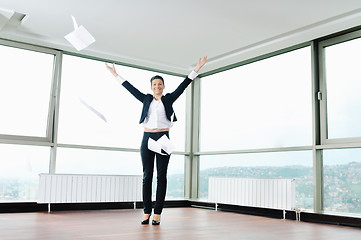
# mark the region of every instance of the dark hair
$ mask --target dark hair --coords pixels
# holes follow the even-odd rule
[[[152,85],[152,81],[155,79],[160,79],[162,82],[164,86],[164,80],[161,76],[157,75],[153,77],[150,79],[150,81]]]

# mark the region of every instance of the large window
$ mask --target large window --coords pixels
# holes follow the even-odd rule
[[[103,62],[65,55],[63,59],[63,65],[59,121],[59,126],[58,143],[101,146],[131,148],[139,148],[143,130],[139,122],[142,107],[142,103],[135,98],[120,84],[115,79],[105,67]],[[184,151],[185,147],[185,93],[175,102],[174,107],[178,120],[171,130],[170,136],[176,147],[176,151]],[[121,66],[116,66],[117,72],[144,93],[151,93],[150,84],[150,78],[158,73]],[[161,74],[164,78],[166,87],[164,93],[173,91],[184,78]]]
[[[73,56],[65,55],[63,59],[63,67],[59,117],[58,144],[100,146],[139,149],[143,132],[143,128],[139,123],[142,107],[142,103],[135,98],[120,84],[116,80],[105,67],[104,62],[96,61]],[[128,152],[103,150],[89,149],[75,149],[58,147],[56,173],[62,173],[141,175],[142,169],[140,154],[136,152]],[[117,72],[143,93],[152,93],[150,80],[152,76],[159,74],[164,78],[166,87],[164,93],[171,92],[182,82],[184,78],[117,65]],[[184,155],[172,155],[169,165],[167,199],[184,198]],[[171,140],[176,147],[176,151],[185,151],[185,106],[185,92],[174,104],[174,108],[178,121],[174,123],[170,133]],[[155,170],[153,190],[155,194],[156,174]]]
[[[49,164],[50,148],[48,147],[15,145],[7,144],[0,144],[0,202],[7,202],[20,201],[24,202],[31,201],[33,202],[37,201],[38,195],[38,186],[39,180],[38,173],[47,173],[49,170]]]
[[[360,125],[361,119],[361,96],[359,92],[361,88],[361,76],[360,72],[361,54],[361,38],[360,38],[328,46],[324,48],[324,68],[325,66],[324,77],[327,94],[327,139],[348,138],[361,137],[361,129]]]
[[[327,211],[356,213],[361,214],[361,149],[336,149],[334,150],[324,150],[324,209]]]
[[[248,154],[238,154],[218,155],[200,156],[200,198],[207,200],[208,194],[208,182],[210,176],[243,177],[241,178],[294,178],[296,181],[296,207],[311,209],[313,208],[313,179],[312,156],[312,151],[298,151],[296,152],[260,153]]]
[[[46,146],[24,145],[26,141],[39,141],[46,145],[50,145],[53,107],[52,97],[53,89],[54,62],[57,52],[37,47],[31,47],[32,50],[27,50],[25,45],[13,43],[14,47],[0,45],[0,63],[1,67],[0,76],[0,107],[1,111],[0,124],[0,139],[2,143],[0,147],[0,202],[8,202],[19,201],[24,202],[37,200],[38,192],[38,173],[49,173],[50,147]],[[9,42],[1,40],[1,43],[9,44]],[[17,145],[9,144],[13,142]]]
[[[300,49],[213,75],[202,78],[201,87],[201,118],[200,151],[266,148],[277,148],[295,146],[312,145],[312,119],[310,47]]]
[[[0,46],[0,64],[1,68],[0,75],[0,107],[1,111],[0,124],[0,134],[11,135],[16,135],[38,137],[47,137],[47,131],[49,111],[53,69],[54,55],[4,46]]]

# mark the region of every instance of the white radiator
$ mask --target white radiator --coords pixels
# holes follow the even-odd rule
[[[289,210],[295,210],[295,179],[263,179],[241,178],[215,177],[209,177],[208,200],[215,203],[221,203],[245,206]]]
[[[38,203],[78,203],[101,202],[134,202],[142,200],[142,176],[128,175],[94,175],[72,174],[39,174],[39,190]],[[50,204],[49,206],[49,212],[50,210]]]

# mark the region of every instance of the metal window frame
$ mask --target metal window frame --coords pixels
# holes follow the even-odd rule
[[[199,193],[199,156],[194,153],[199,151],[199,145],[200,113],[200,96],[201,82],[199,77],[198,77],[192,81],[192,85],[187,89],[186,106],[187,115],[186,126],[186,150],[189,154],[185,156],[185,174],[184,178],[185,180],[184,187],[185,199],[198,199]]]
[[[322,94],[322,100],[320,100],[321,105],[320,106],[321,135],[321,145],[324,145],[326,147],[331,147],[328,145],[333,145],[338,148],[361,147],[361,137],[339,138],[334,138],[332,139],[328,138],[327,100],[327,90],[325,58],[325,48],[327,47],[345,42],[359,38],[361,38],[361,30],[355,31],[338,36],[324,40],[319,42],[318,47],[318,53],[319,57],[318,61],[319,67],[319,76],[320,88],[319,90]]]
[[[31,51],[38,52],[46,54],[50,54],[54,56],[53,65],[53,70],[51,82],[50,93],[49,91],[50,96],[50,100],[48,110],[46,133],[45,137],[33,136],[14,135],[0,134],[0,143],[11,144],[39,145],[40,146],[53,146],[52,140],[53,136],[53,125],[54,121],[53,112],[55,108],[55,101],[56,95],[55,95],[57,83],[57,79],[56,75],[58,70],[57,67],[61,53],[60,51],[43,47],[36,46],[28,44],[10,41],[8,40],[0,39],[0,45]]]

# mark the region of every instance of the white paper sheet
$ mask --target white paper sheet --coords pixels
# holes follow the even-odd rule
[[[164,135],[156,141],[150,138],[148,140],[148,149],[162,155],[169,155],[173,152],[175,148],[174,146],[166,135]],[[162,150],[167,153],[168,154],[163,153]]]
[[[148,140],[148,149],[154,152],[158,153],[162,155],[167,155],[163,153],[162,152],[161,150],[162,148],[161,144],[154,140],[150,138]]]
[[[169,138],[165,135],[163,135],[160,139],[156,140],[161,144],[163,150],[169,155],[174,151],[175,147],[171,142]]]
[[[83,100],[80,98],[79,97],[79,101],[87,108],[95,114],[104,121],[107,122],[107,121],[104,115],[99,112],[95,109],[89,105]]]
[[[0,9],[0,30],[2,30],[4,26],[5,27],[8,23],[8,22],[12,16],[13,16],[15,12],[12,10],[1,8]]]
[[[74,28],[74,31],[64,36],[66,40],[68,40],[73,46],[75,48],[79,51],[87,47],[95,41],[94,37],[82,26],[78,27],[77,23],[74,17],[72,16]]]

